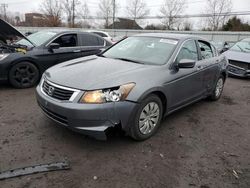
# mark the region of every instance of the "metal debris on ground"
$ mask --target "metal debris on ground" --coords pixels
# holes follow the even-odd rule
[[[237,179],[239,179],[238,173],[234,170],[233,171],[233,176]]]
[[[63,170],[67,170],[70,169],[70,166],[68,162],[57,162],[59,163],[54,163],[39,165],[27,167],[10,170],[8,171],[0,172],[0,180],[4,180],[5,179],[17,177],[27,175],[39,173],[53,171]]]

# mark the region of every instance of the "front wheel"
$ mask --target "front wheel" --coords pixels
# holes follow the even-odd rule
[[[223,76],[220,76],[216,83],[216,85],[211,96],[208,98],[211,99],[213,101],[215,101],[219,99],[221,97],[224,86],[225,80]]]
[[[38,82],[39,78],[39,71],[37,67],[33,64],[28,62],[22,62],[15,65],[10,69],[9,76],[9,81],[13,87],[14,86],[16,88],[29,88],[34,86]]]
[[[145,140],[149,138],[153,135],[154,135],[158,128],[161,122],[162,116],[162,103],[159,97],[155,95],[151,95],[145,99],[141,104],[138,109],[136,114],[134,124],[131,126],[130,131],[130,136],[134,139],[140,141]]]

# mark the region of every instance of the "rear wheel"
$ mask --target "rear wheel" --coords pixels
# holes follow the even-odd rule
[[[214,101],[218,100],[221,96],[223,91],[225,79],[224,76],[220,76],[216,83],[216,85],[211,96],[208,98],[211,99],[213,101]]]
[[[133,125],[131,126],[130,131],[130,136],[136,140],[140,141],[145,140],[149,138],[153,135],[154,135],[158,128],[161,122],[162,116],[162,103],[159,97],[155,95],[151,95],[145,99],[141,104],[136,114],[135,120]]]
[[[13,86],[17,88],[27,88],[32,87],[37,84],[37,83],[39,79],[39,71],[37,67],[33,64],[28,62],[22,62],[15,65],[10,69],[9,76],[9,81],[11,84]]]

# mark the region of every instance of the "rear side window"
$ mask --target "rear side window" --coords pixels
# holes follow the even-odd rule
[[[213,51],[210,44],[204,41],[199,41],[199,43],[198,41],[201,52],[202,59],[208,59],[214,57]]]
[[[57,43],[60,44],[60,47],[76,47],[77,45],[77,34],[66,34],[68,35],[63,35],[54,40],[53,43]]]
[[[104,40],[101,38],[93,35],[83,34],[82,37],[82,42],[83,46],[104,46]]]
[[[190,40],[186,42],[185,42],[182,47],[177,57],[176,61],[179,62],[180,62],[180,60],[184,59],[188,59],[197,61],[198,59],[198,54],[196,44],[194,40]]]

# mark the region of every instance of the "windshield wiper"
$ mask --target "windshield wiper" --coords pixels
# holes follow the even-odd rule
[[[237,45],[237,46],[242,52],[246,52],[241,46]]]
[[[138,61],[130,59],[124,58],[113,58],[116,59],[129,62],[140,64],[145,64],[145,63]]]

